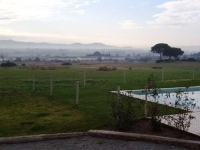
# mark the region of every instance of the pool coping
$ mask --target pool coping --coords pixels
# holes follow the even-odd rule
[[[113,139],[123,140],[128,141],[143,141],[161,144],[168,144],[168,145],[184,147],[192,149],[200,149],[200,141],[185,140],[173,138],[159,136],[142,134],[131,133],[123,132],[112,131],[100,130],[90,130],[87,132],[79,132],[69,133],[49,134],[34,135],[26,136],[22,136],[10,137],[0,138],[0,145],[3,144],[15,144],[32,142],[36,142],[50,140],[63,139],[70,138],[83,137],[87,136],[104,138]]]
[[[142,91],[145,89],[138,89],[136,90],[120,90],[119,93],[120,94],[133,97],[141,100],[145,100],[144,97],[140,97],[142,96],[134,93],[131,93],[131,95],[128,94],[128,92],[137,91]],[[159,88],[164,90],[167,89],[177,89],[180,88],[178,89],[183,88],[187,88],[185,87],[175,87],[171,88]],[[200,109],[196,108],[197,109],[192,109],[189,111],[196,112],[200,112]],[[161,104],[167,104],[162,100],[158,103]],[[195,88],[200,88],[200,86],[191,86]],[[118,91],[110,91],[113,93],[118,93]],[[154,101],[148,100],[146,100],[152,102]]]
[[[35,135],[23,136],[7,137],[0,138],[0,144],[15,144],[20,143],[35,142],[49,140],[59,139],[72,138],[83,136],[86,136],[87,135],[86,132],[74,132],[72,133],[66,133],[50,134],[45,134]]]
[[[131,91],[129,92],[136,91],[143,91],[146,89],[138,89],[136,90],[120,90],[120,94],[128,95],[127,94],[129,91]],[[160,89],[164,89],[162,90],[169,89],[176,89],[180,88],[178,89],[183,88],[187,88],[185,87],[175,87],[171,88],[158,88]],[[141,97],[137,94],[132,93],[133,97],[141,99]],[[194,87],[199,88],[200,88],[200,86],[192,86],[192,87],[196,88]],[[116,91],[110,91],[116,93],[118,92]],[[126,92],[126,93],[125,94],[125,92]]]
[[[198,127],[200,119],[200,109],[196,108],[197,109],[190,109],[190,112],[187,112],[193,115],[191,116],[195,116],[195,119],[190,121],[192,122],[191,123],[190,127],[187,132],[195,135],[200,136],[200,129]],[[136,94],[130,94],[132,95],[128,94],[128,92],[126,91],[141,91],[145,89],[137,89],[139,90],[120,90],[119,94],[128,96],[140,99],[140,100],[145,101],[143,97],[142,99],[141,96]],[[171,88],[160,88],[164,90],[167,89],[171,89],[186,88],[184,87],[175,87]],[[164,105],[167,104],[162,101],[160,101],[159,104],[162,104]],[[200,86],[191,86],[195,88],[200,88]],[[118,91],[112,91],[110,92],[115,93],[116,93],[117,95]],[[168,125],[165,121],[162,120],[162,123]],[[152,101],[147,99],[147,101],[152,102],[154,101]],[[173,124],[172,127],[174,127]]]
[[[161,144],[167,144],[175,146],[179,146],[188,148],[193,149],[200,149],[200,141],[184,140],[173,138],[158,136],[142,134],[131,133],[119,132],[114,131],[98,130],[91,130],[87,132],[90,136],[106,138],[115,139],[130,141],[144,141],[156,143]]]

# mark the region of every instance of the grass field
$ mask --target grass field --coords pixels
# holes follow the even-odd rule
[[[22,135],[53,133],[84,131],[101,128],[106,125],[109,117],[109,105],[107,101],[109,93],[114,87],[115,90],[119,86],[125,90],[142,89],[146,84],[147,79],[151,73],[158,77],[159,83],[159,87],[163,87],[196,86],[200,84],[200,67],[199,63],[175,62],[177,63],[151,64],[129,64],[125,63],[107,64],[74,64],[68,68],[63,68],[54,66],[52,67],[40,65],[37,68],[32,66],[23,68],[0,68],[0,132],[0,137]],[[75,106],[76,98],[76,81],[80,80],[80,97],[79,106]],[[118,68],[114,71],[98,71],[99,66],[105,66],[105,65]],[[158,69],[150,69],[154,66],[161,66],[164,70],[164,82],[161,82],[162,78],[162,71]],[[53,75],[53,94],[50,96],[50,76]],[[35,75],[35,92],[32,91],[33,86],[32,82],[33,74]],[[143,117],[143,107],[138,112],[138,117]],[[86,85],[84,88],[84,70],[86,73]],[[134,100],[135,105],[140,105],[140,101]],[[194,74],[196,80],[192,80],[193,76],[193,68],[195,68]],[[124,69],[126,72],[125,85],[124,82]],[[127,69],[131,67],[131,70]]]

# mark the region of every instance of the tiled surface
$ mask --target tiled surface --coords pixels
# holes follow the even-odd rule
[[[195,119],[192,119],[191,122],[190,126],[188,130],[188,132],[195,134],[199,136],[200,136],[200,109],[190,109],[194,112],[191,113],[193,117],[194,115]],[[126,90],[122,90],[121,89],[120,94],[125,95],[129,96],[128,95]],[[132,96],[137,98],[142,99],[139,95],[139,98],[136,94],[135,96],[131,95]],[[163,123],[167,124],[166,121],[165,123],[163,119],[162,121]],[[112,91],[113,93],[117,93],[117,91]],[[161,104],[163,103],[161,102],[160,102]]]
[[[191,122],[188,132],[195,134],[199,136],[200,136],[200,112],[194,112],[190,113],[190,114],[196,118],[194,119],[192,119]],[[168,124],[163,120],[161,121],[166,124]]]
[[[193,112],[192,115],[193,116],[196,118],[192,120],[191,123],[190,127],[188,132],[193,133],[200,136],[200,112]]]

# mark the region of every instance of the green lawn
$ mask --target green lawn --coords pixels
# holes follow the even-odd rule
[[[50,133],[56,133],[82,131],[86,131],[90,129],[100,129],[108,123],[109,113],[110,108],[107,100],[109,96],[109,92],[114,88],[115,90],[119,86],[125,90],[142,89],[146,84],[147,79],[151,73],[158,77],[159,83],[159,87],[196,86],[200,84],[200,72],[197,67],[199,63],[194,63],[189,65],[184,63],[176,63],[172,64],[162,64],[162,66],[165,70],[165,81],[161,83],[162,75],[162,70],[152,70],[151,67],[159,64],[116,64],[112,65],[121,68],[114,71],[103,72],[101,71],[97,71],[98,65],[93,65],[93,69],[87,66],[82,65],[78,66],[77,64],[68,68],[58,68],[54,70],[45,69],[15,68],[0,68],[0,130],[0,137]],[[80,97],[79,106],[75,106],[76,98],[76,81],[80,80]],[[53,95],[50,95],[50,75],[53,75]],[[127,67],[132,66],[133,70],[126,69],[126,79],[124,85],[124,73],[122,69]],[[32,79],[33,73],[35,76],[35,92],[32,91]],[[143,108],[137,110],[138,112],[138,117],[143,117]],[[84,70],[86,71],[86,87],[83,86]],[[195,80],[192,80],[193,73],[192,68],[196,67],[195,74]],[[137,100],[133,101],[135,105],[141,105],[140,101]]]

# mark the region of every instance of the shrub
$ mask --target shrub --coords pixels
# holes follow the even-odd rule
[[[150,120],[150,124],[153,130],[156,131],[161,131],[161,118],[160,113],[161,115],[161,110],[159,109],[158,98],[158,93],[160,89],[157,86],[157,78],[152,74],[151,73],[148,79],[147,84],[144,91],[142,92],[146,92],[150,93],[151,97],[152,98],[153,98],[151,105],[148,105],[148,114],[151,118]]]
[[[118,68],[114,67],[110,70],[118,70],[116,69]]]
[[[152,67],[152,69],[162,69],[162,67]]]
[[[192,114],[188,113],[189,109],[196,105],[193,101],[194,101],[194,99],[190,99],[188,96],[187,92],[184,92],[180,90],[175,91],[176,100],[174,105],[170,104],[166,104],[166,107],[175,107],[179,111],[178,114],[173,115],[161,116],[163,110],[161,110],[160,111],[158,102],[159,96],[158,94],[160,90],[157,86],[156,79],[153,75],[152,73],[148,79],[148,82],[146,87],[145,92],[148,91],[148,94],[150,91],[150,97],[153,98],[152,102],[154,102],[150,105],[149,106],[149,115],[151,118],[150,120],[152,129],[157,131],[161,131],[161,120],[163,119],[169,124],[167,125],[171,125],[181,130],[188,131],[189,128],[191,123],[191,120],[195,118]],[[170,97],[170,93],[166,93],[166,99]]]
[[[187,61],[187,59],[181,59],[181,61]]]
[[[15,62],[22,62],[22,59],[18,57],[15,59]]]
[[[10,62],[4,62],[6,63],[2,63],[1,66],[2,67],[9,67],[18,66],[14,63]]]
[[[151,128],[155,131],[161,131],[162,127],[161,121],[162,117],[160,116],[161,114],[161,112],[158,101],[157,101],[155,97],[152,104],[151,102],[151,105],[148,106],[148,115],[151,117],[150,122]]]
[[[188,58],[187,61],[195,62],[198,61],[194,58]]]
[[[111,97],[109,97],[108,101],[111,107],[111,112],[110,112],[112,117],[111,119],[113,124],[118,128],[124,130],[129,129],[130,127],[133,123],[135,119],[135,112],[132,103],[133,99],[129,96],[124,96],[119,94],[121,93],[117,93],[118,96],[114,95]]]
[[[56,70],[56,67],[54,66],[50,66],[49,65],[48,70]]]
[[[60,65],[66,66],[73,65],[69,62],[65,62]]]
[[[168,124],[173,126],[179,129],[184,131],[188,131],[189,128],[191,123],[191,120],[196,118],[191,114],[187,112],[190,111],[190,107],[192,107],[197,104],[194,104],[193,101],[195,99],[190,99],[187,92],[184,92],[179,89],[180,90],[175,91],[176,95],[175,93],[177,99],[176,100],[174,106],[176,108],[179,110],[179,113],[175,115],[164,116],[164,118],[167,122]],[[184,113],[182,112],[185,111]]]
[[[101,68],[100,66],[98,70],[101,71],[110,71],[118,69],[115,67],[110,68],[106,66],[101,66]]]
[[[166,59],[162,59],[164,60],[156,60],[156,63],[167,62],[171,62],[173,60]]]
[[[198,61],[194,58],[189,58],[185,59],[181,59],[181,61],[188,61],[192,62],[196,62]]]
[[[100,66],[98,70],[101,71],[108,71],[110,69],[106,66],[102,66],[101,68]]]
[[[149,109],[152,114],[151,113],[152,116],[150,120],[151,128],[155,131],[161,131],[162,127],[161,122],[161,117],[156,116],[159,112],[160,111],[158,105],[159,104],[154,104],[156,105],[152,105],[151,109]]]
[[[40,62],[42,60],[38,57],[36,57],[34,61],[36,62]]]
[[[43,70],[47,69],[46,68],[42,66],[40,67],[38,68],[42,70]]]
[[[56,63],[63,63],[63,60],[55,60]]]

